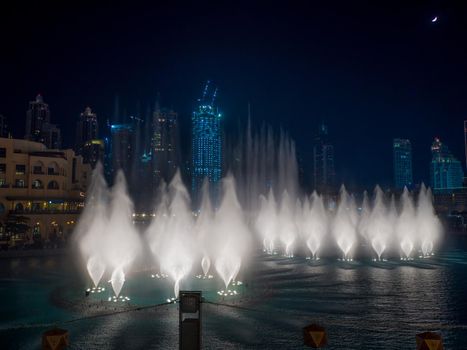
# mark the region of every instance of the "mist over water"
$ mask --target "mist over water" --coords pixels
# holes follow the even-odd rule
[[[181,282],[201,272],[204,277],[213,275],[226,290],[248,266],[248,261],[254,251],[262,249],[266,254],[279,255],[290,258],[298,254],[314,259],[327,257],[350,261],[356,258],[380,260],[393,259],[409,259],[432,256],[443,230],[433,208],[431,190],[422,185],[418,194],[412,194],[406,188],[399,199],[384,193],[377,185],[372,195],[364,194],[361,203],[342,186],[337,196],[324,195],[314,192],[310,195],[300,191],[294,144],[284,132],[275,136],[270,128],[263,127],[255,137],[248,126],[246,134],[228,155],[230,173],[222,179],[222,191],[218,207],[212,206],[208,181],[204,185],[200,207],[193,211],[190,195],[178,171],[169,184],[161,184],[155,207],[147,209],[152,221],[144,232],[139,232],[133,223],[133,204],[128,194],[123,173],[118,173],[113,187],[109,188],[104,179],[101,165],[95,169],[85,208],[76,231],[78,247],[90,278],[95,287],[109,278],[115,295],[119,296],[136,258],[146,251],[157,273],[168,276],[172,282],[174,296],[178,296]]]

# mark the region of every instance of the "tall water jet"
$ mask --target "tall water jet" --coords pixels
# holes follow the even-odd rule
[[[342,186],[340,192],[339,202],[336,214],[334,218],[333,227],[333,233],[345,260],[351,260],[350,252],[356,241],[356,227],[357,217],[355,203],[352,197],[347,192],[344,186]]]
[[[164,244],[169,237],[167,235],[167,227],[169,218],[168,201],[167,190],[165,184],[162,184],[159,189],[160,199],[159,197],[159,202],[156,207],[153,219],[146,232],[146,241],[147,241],[152,254],[153,258],[158,261],[159,265],[159,270],[161,274],[162,272],[161,268],[162,262],[160,258],[162,255],[164,247]]]
[[[423,256],[428,256],[432,254],[435,242],[439,239],[442,229],[441,224],[438,218],[435,214],[432,202],[432,194],[430,189],[427,189],[423,184],[419,193],[416,214],[417,226],[418,230],[417,235],[420,242]]]
[[[368,234],[368,229],[369,219],[371,214],[371,210],[369,202],[368,195],[367,191],[364,191],[363,196],[362,206],[361,207],[359,220],[358,227],[358,231],[362,237],[368,241],[370,240]]]
[[[117,297],[118,297],[125,282],[125,275],[123,269],[123,265],[118,267],[113,270],[110,281],[112,288],[116,296]]]
[[[217,236],[215,240],[215,244],[218,252],[215,261],[215,267],[222,279],[226,288],[231,281],[235,279],[240,269],[242,262],[246,255],[250,242],[250,234],[247,226],[246,226],[244,217],[236,196],[235,185],[233,176],[229,176],[223,180],[223,191],[224,193],[221,204],[215,216],[214,226],[216,230]]]
[[[367,228],[368,232],[368,237],[379,261],[383,253],[386,249],[390,238],[393,234],[393,229],[395,222],[392,222],[390,217],[388,214],[388,210],[384,201],[384,194],[380,187],[376,185],[375,192],[375,196],[373,208],[370,215]]]
[[[94,255],[89,258],[86,265],[88,273],[93,281],[94,287],[97,287],[105,271],[106,267],[104,263],[99,257],[98,255]]]
[[[198,245],[198,249],[201,253],[202,257],[201,262],[201,266],[205,277],[207,276],[211,265],[211,259],[210,257],[212,254],[210,247],[211,247],[212,237],[215,233],[212,229],[212,222],[214,217],[214,213],[211,204],[209,193],[209,184],[207,180],[204,181],[202,192],[202,200],[200,209],[194,227],[194,231],[197,238]]]
[[[297,234],[297,227],[295,223],[295,210],[292,210],[297,207],[293,204],[292,200],[287,191],[284,191],[281,201],[280,209],[278,214],[279,226],[279,238],[284,246],[285,250],[285,255],[288,257],[293,257],[293,245],[295,241]]]
[[[405,186],[401,199],[402,204],[401,209],[396,225],[396,233],[399,240],[401,249],[405,259],[411,258],[411,254],[413,250],[417,232],[415,217],[415,211],[412,199],[406,187]]]
[[[112,275],[116,280],[111,279],[112,286],[117,298],[125,280],[125,274],[124,270],[129,267],[141,249],[140,240],[132,221],[133,205],[127,193],[125,178],[123,172],[119,171],[116,176],[115,183],[111,191],[111,199],[109,220],[106,232],[105,248],[105,256],[108,264],[113,270]]]
[[[164,232],[157,228],[158,223],[156,222],[149,227],[147,235],[152,243],[150,243],[151,249],[158,259],[161,267],[161,272],[168,274],[174,282],[174,295],[178,297],[180,282],[191,270],[196,252],[196,245],[195,238],[193,234],[193,217],[190,208],[190,202],[188,193],[181,179],[179,171],[177,171],[168,188],[168,192],[164,194],[170,203],[168,207],[163,206],[159,208],[159,212],[156,217],[163,217],[162,223]],[[167,210],[167,214],[163,214],[161,211]]]
[[[317,254],[321,246],[322,241],[328,230],[328,218],[322,197],[315,192],[312,193],[311,200],[311,208],[307,210],[306,200],[304,203],[303,228],[303,233],[305,237],[307,246],[312,254],[312,258],[318,258]]]
[[[97,287],[105,271],[106,267],[104,250],[106,249],[105,244],[105,238],[108,221],[108,214],[106,209],[108,200],[108,192],[107,185],[103,176],[103,170],[102,165],[98,163],[93,173],[91,185],[89,190],[84,212],[82,213],[76,229],[74,236],[78,241],[81,254],[86,261],[87,272],[92,280],[95,287]]]
[[[260,235],[262,239],[263,245],[263,249],[269,254],[273,254],[275,247],[274,247],[276,238],[278,221],[277,223],[277,209],[272,188],[267,197],[260,195],[260,207],[258,215],[255,222],[255,226],[256,230]]]

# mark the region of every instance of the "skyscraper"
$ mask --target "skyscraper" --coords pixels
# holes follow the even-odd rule
[[[93,169],[98,161],[103,162],[104,156],[104,141],[99,139],[98,130],[98,124],[97,115],[93,113],[90,107],[86,107],[84,112],[80,114],[77,124],[76,131],[75,151],[79,154],[83,156],[83,162],[86,164],[90,164]]]
[[[211,199],[214,206],[218,205],[220,197],[220,181],[222,174],[222,148],[221,125],[222,115],[214,105],[217,89],[213,93],[210,99],[208,97],[209,81],[204,90],[203,97],[198,101],[199,103],[192,116],[192,195],[195,208],[199,205],[201,189],[205,179],[209,180]]]
[[[44,143],[44,140],[42,132],[44,123],[50,123],[50,112],[48,104],[44,103],[43,98],[39,93],[35,100],[29,102],[29,108],[27,111],[26,126],[26,130],[25,139],[38,142]]]
[[[57,125],[51,123],[50,116],[50,112],[48,104],[44,103],[43,98],[40,94],[37,94],[35,101],[29,101],[29,108],[27,111],[25,139],[45,144],[49,149],[61,149],[61,132]]]
[[[394,187],[397,189],[402,189],[406,187],[410,188],[413,184],[412,161],[412,150],[410,140],[406,139],[400,139],[398,138],[393,140],[393,156],[394,178]]]
[[[42,127],[41,136],[41,142],[46,145],[47,148],[52,149],[61,149],[61,130],[56,126],[58,125],[50,123],[46,122],[48,123],[43,123]]]
[[[153,185],[157,188],[161,180],[168,182],[172,178],[180,164],[179,157],[179,140],[178,117],[177,113],[169,109],[161,109],[158,102],[153,114],[152,127],[153,130],[151,140]]]
[[[461,162],[452,155],[447,146],[442,143],[439,138],[435,138],[431,148],[432,154],[431,169],[430,167],[431,186],[435,192],[449,192],[462,187],[463,183],[463,172]]]
[[[313,179],[314,189],[321,193],[328,194],[332,193],[334,191],[335,183],[334,154],[334,147],[330,142],[328,136],[328,128],[323,122],[320,126],[317,136],[315,138],[313,148]]]
[[[86,142],[98,139],[98,125],[97,114],[93,113],[90,107],[86,107],[84,112],[81,113],[78,120],[76,129],[76,133],[75,150],[80,154],[82,153],[82,149]]]
[[[110,126],[111,130],[111,144],[112,166],[112,176],[115,176],[116,171],[120,169],[124,172],[127,178],[129,178],[131,172],[131,168],[133,163],[134,143],[134,132],[133,125],[129,123],[123,123],[119,124],[113,124]]]

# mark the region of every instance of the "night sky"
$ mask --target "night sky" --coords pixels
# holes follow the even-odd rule
[[[179,112],[184,133],[189,132],[191,112],[207,78],[213,80],[219,87],[218,103],[225,115],[227,134],[246,121],[248,101],[251,105],[253,122],[258,125],[263,121],[287,130],[295,140],[305,169],[310,177],[312,137],[321,121],[327,122],[335,148],[338,179],[354,186],[390,185],[392,181],[392,138],[397,137],[409,138],[414,148],[414,181],[429,181],[430,146],[434,136],[439,136],[464,163],[463,119],[467,119],[467,5],[465,1],[377,1],[373,2],[337,1],[270,2],[252,5],[219,1],[213,4],[195,2],[190,5],[153,1],[146,5],[118,2],[78,3],[38,1],[31,5],[25,2],[13,9],[0,4],[0,31],[2,47],[0,58],[0,113],[6,116],[15,137],[23,137],[27,105],[40,91],[51,108],[52,121],[62,128],[65,146],[73,146],[75,124],[80,112],[89,104],[97,113],[102,123],[113,114],[115,96],[119,96],[121,109],[130,114],[143,112],[154,103],[156,92],[160,92],[162,105],[172,107]],[[435,23],[430,22],[435,15],[440,19]]]

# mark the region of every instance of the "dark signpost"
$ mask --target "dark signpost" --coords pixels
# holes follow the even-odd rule
[[[201,291],[179,291],[179,334],[180,332],[179,340],[180,350],[197,350],[201,349]]]

